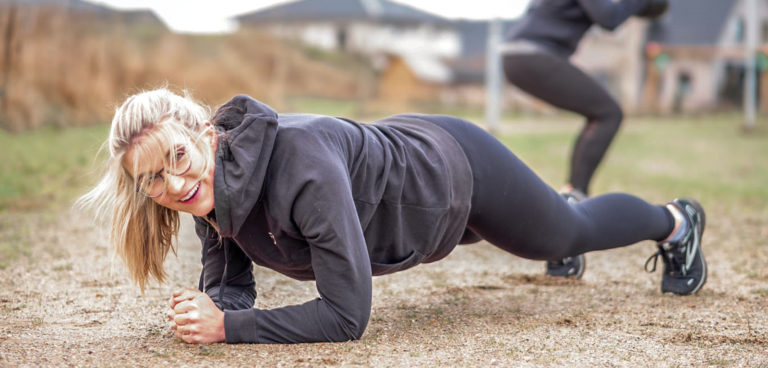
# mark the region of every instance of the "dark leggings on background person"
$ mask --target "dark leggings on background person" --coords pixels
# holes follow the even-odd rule
[[[541,179],[506,147],[490,134],[472,123],[449,116],[432,116],[412,115],[440,126],[454,137],[465,152],[473,173],[473,187],[468,229],[461,243],[469,243],[483,239],[511,253],[525,258],[545,260],[573,256],[591,251],[614,248],[633,244],[643,240],[664,240],[674,229],[674,218],[664,206],[652,205],[634,196],[626,194],[608,194],[597,196],[576,204],[570,204]]]
[[[586,118],[586,123],[574,145],[571,160],[569,182],[574,188],[588,195],[590,181],[618,130],[623,117],[622,109],[612,96],[597,82],[564,58],[544,50],[539,50],[505,54],[503,63],[505,75],[510,82],[522,90],[554,106],[580,114]]]

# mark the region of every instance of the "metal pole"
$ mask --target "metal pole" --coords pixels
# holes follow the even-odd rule
[[[757,0],[747,0],[745,3],[746,40],[745,45],[745,73],[744,96],[744,117],[743,130],[751,130],[755,128],[756,112],[756,89],[757,85],[756,76],[756,55],[758,39],[758,31],[759,17]]]
[[[500,47],[502,37],[501,35],[502,31],[501,20],[495,17],[489,24],[487,41],[486,64],[485,78],[486,94],[485,116],[486,124],[491,132],[497,132],[500,114],[500,100],[502,77]]]

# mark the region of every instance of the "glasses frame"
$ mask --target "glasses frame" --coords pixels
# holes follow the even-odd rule
[[[184,156],[188,157],[188,162],[185,168],[178,172],[169,172],[166,168],[171,163],[167,160],[164,160],[164,166],[160,173],[152,176],[155,179],[145,179],[136,183],[136,192],[144,196],[152,199],[161,197],[164,193],[166,183],[165,178],[162,174],[177,176],[183,176],[191,169],[193,161],[191,156],[188,151],[186,144],[175,145],[176,156],[180,153],[178,149],[182,148]],[[146,180],[158,180],[162,181],[162,189],[159,194],[153,196],[148,192],[141,189],[142,185],[140,184]],[[176,162],[180,161],[177,157]]]

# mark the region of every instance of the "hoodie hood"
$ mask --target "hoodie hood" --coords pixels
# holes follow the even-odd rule
[[[238,233],[248,215],[260,199],[264,186],[265,178],[277,134],[278,115],[272,108],[246,95],[238,95],[217,109],[212,120],[220,135],[216,156],[216,164],[214,178],[214,193],[216,221],[219,227],[219,234],[223,237],[232,237]]]

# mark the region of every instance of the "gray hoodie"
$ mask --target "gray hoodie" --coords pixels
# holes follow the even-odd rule
[[[367,324],[371,306],[371,276],[391,273],[443,258],[455,247],[466,227],[472,189],[472,173],[465,155],[453,137],[437,126],[414,115],[397,115],[369,124],[359,124],[346,119],[304,114],[278,114],[269,107],[246,96],[237,96],[217,110],[214,123],[222,134],[216,156],[214,183],[215,208],[212,214],[219,229],[218,235],[202,218],[196,218],[196,230],[203,243],[203,272],[200,285],[225,312],[226,342],[277,343],[343,341],[360,338]],[[315,280],[319,297],[306,303],[269,310],[252,308],[255,296],[251,262],[300,280]]]
[[[597,24],[605,29],[612,30],[616,28],[631,16],[638,13],[646,7],[650,0],[532,0],[524,17],[512,28],[507,36],[507,40],[526,40],[535,42],[562,56],[567,57],[574,53],[582,37],[593,24]]]

